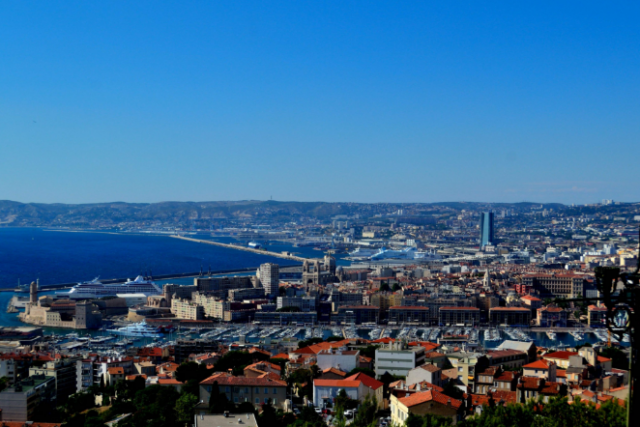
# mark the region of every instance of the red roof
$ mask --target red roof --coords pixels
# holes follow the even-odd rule
[[[109,367],[108,369],[108,373],[111,375],[116,375],[120,374],[122,375],[124,374],[124,370],[123,367]]]
[[[345,380],[361,381],[369,388],[373,390],[377,390],[379,388],[383,386],[383,383],[363,373],[358,373],[350,377],[345,378]]]
[[[446,307],[441,307],[440,310],[457,310],[476,311],[480,311],[480,309],[475,307],[462,307],[448,306]]]
[[[549,362],[545,360],[538,360],[536,361],[523,366],[524,369],[542,369],[544,370],[549,369]]]
[[[578,355],[578,353],[576,352],[562,351],[555,351],[557,352],[550,353],[545,355],[544,358],[555,359],[560,359],[567,360],[572,356]]]
[[[175,379],[171,379],[158,379],[158,384],[161,385],[183,385],[183,383]]]
[[[220,385],[245,386],[263,386],[282,387],[286,387],[286,382],[269,378],[268,377],[262,378],[236,377],[226,375],[223,373],[217,373],[199,383],[202,384],[212,384],[216,382]]]
[[[435,401],[441,404],[446,405],[450,405],[457,409],[463,404],[460,400],[454,399],[447,396],[434,390],[430,390],[428,391],[415,393],[401,399],[398,401],[409,408],[429,401]]]

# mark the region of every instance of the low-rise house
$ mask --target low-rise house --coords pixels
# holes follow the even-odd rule
[[[362,373],[359,373],[341,380],[333,380],[315,379],[313,383],[313,402],[316,407],[326,407],[328,402],[332,403],[342,389],[344,390],[349,398],[362,402],[369,396],[376,397],[379,407],[383,407],[383,383],[380,382]]]
[[[435,365],[431,364],[424,364],[409,371],[406,377],[406,383],[410,385],[426,381],[430,383],[438,386],[442,386],[441,369]]]
[[[550,398],[566,394],[566,386],[560,383],[551,381],[547,381],[543,378],[535,377],[528,377],[524,376],[521,377],[517,386],[518,400],[520,403],[524,403],[529,400],[534,399],[548,402]]]
[[[244,377],[260,377],[266,374],[273,374],[279,379],[281,375],[281,368],[279,365],[268,362],[263,361],[252,364],[244,368]]]
[[[554,382],[556,379],[556,372],[557,368],[555,363],[547,360],[542,359],[523,366],[523,377],[534,377],[543,379]]]
[[[495,350],[516,350],[521,351],[527,354],[527,359],[525,363],[529,363],[533,362],[537,360],[537,349],[536,345],[532,342],[524,342],[520,341],[504,340]]]
[[[488,350],[487,353],[491,366],[498,366],[512,368],[517,368],[522,366],[527,363],[528,359],[528,354],[520,350],[507,349],[505,350]]]
[[[410,414],[423,416],[429,414],[450,418],[454,424],[463,419],[465,406],[462,401],[452,398],[434,390],[430,390],[422,392],[414,393],[401,399],[391,395],[390,400],[391,417],[393,425],[404,425]]]
[[[107,373],[105,377],[105,385],[115,385],[119,381],[125,380],[125,373],[123,367],[110,367],[107,369]]]
[[[256,408],[260,408],[262,404],[270,402],[276,409],[284,409],[284,403],[287,397],[286,392],[287,386],[286,382],[268,377],[259,378],[236,377],[225,373],[217,373],[206,379],[200,383],[200,399],[208,403],[213,387],[218,386],[218,393],[224,393],[229,401],[238,404],[244,402],[252,402]]]
[[[319,368],[323,370],[333,367],[346,372],[349,372],[358,367],[358,361],[359,351],[355,350],[347,350],[345,346],[342,348],[333,348],[321,350],[316,356],[316,362]]]
[[[484,354],[475,352],[455,352],[447,355],[448,358],[453,367],[457,370],[457,379],[465,385],[470,387],[473,391],[477,372],[482,372],[489,367],[489,359]]]
[[[334,368],[329,368],[322,371],[318,379],[335,380],[339,380],[344,379],[347,377],[347,373],[339,370],[340,369]]]

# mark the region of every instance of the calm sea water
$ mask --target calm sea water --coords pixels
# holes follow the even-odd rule
[[[134,277],[144,271],[152,271],[154,275],[199,271],[202,265],[205,271],[211,266],[211,270],[223,270],[253,267],[269,261],[282,265],[293,265],[297,263],[288,260],[241,251],[185,241],[164,236],[48,231],[36,228],[0,228],[0,288],[14,288],[19,280],[23,283],[29,283],[39,278],[42,285],[86,281],[98,276],[104,279],[113,278]]]

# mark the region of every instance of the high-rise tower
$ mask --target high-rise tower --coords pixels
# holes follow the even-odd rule
[[[494,245],[495,241],[494,234],[494,213],[490,211],[491,212],[482,212],[480,222],[480,247],[483,248],[488,245]]]
[[[266,263],[259,266],[259,278],[261,282],[267,296],[278,296],[279,288],[279,265],[271,263]]]

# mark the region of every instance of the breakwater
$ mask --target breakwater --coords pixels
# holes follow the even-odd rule
[[[275,257],[283,259],[291,260],[301,262],[305,262],[306,258],[301,257],[284,253],[273,252],[265,250],[259,249],[255,249],[239,245],[229,244],[217,242],[209,240],[204,240],[181,236],[175,236],[175,235],[170,237],[174,238],[194,242],[207,244],[231,249],[240,250],[253,253]]]

